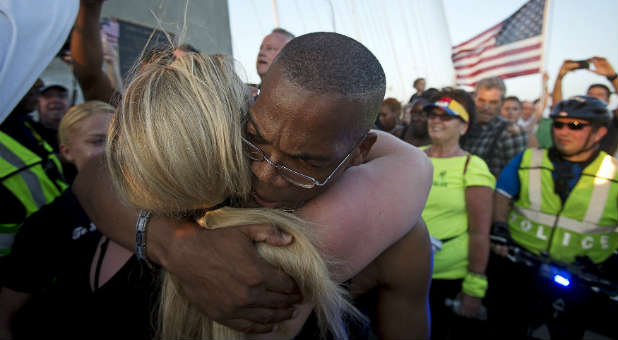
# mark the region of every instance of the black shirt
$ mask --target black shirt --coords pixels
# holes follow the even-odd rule
[[[152,307],[158,291],[156,287],[156,275],[138,262],[134,256],[108,281],[93,292],[89,282],[90,268],[101,234],[90,221],[71,190],[67,190],[63,195],[28,218],[17,234],[11,253],[0,259],[0,284],[14,290],[33,294],[33,298],[14,316],[13,329],[16,338],[116,338],[147,339],[152,338]]]

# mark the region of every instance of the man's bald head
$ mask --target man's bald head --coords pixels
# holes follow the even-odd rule
[[[367,131],[375,121],[385,93],[385,74],[377,58],[364,46],[355,40],[341,34],[326,32],[319,32],[304,35],[291,40],[281,51],[273,63],[273,67],[278,67],[285,79],[307,90],[320,94],[339,95],[346,99],[360,104],[364,111],[359,113],[358,128]]]

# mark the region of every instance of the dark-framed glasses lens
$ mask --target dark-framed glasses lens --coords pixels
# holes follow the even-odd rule
[[[434,112],[430,112],[428,115],[428,119],[436,119],[436,118],[442,121],[449,121],[453,119],[454,117],[450,115],[445,113],[443,114],[436,113]]]

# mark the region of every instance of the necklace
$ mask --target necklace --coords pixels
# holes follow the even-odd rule
[[[448,158],[452,157],[463,156],[467,154],[465,151],[463,151],[460,147],[456,147],[451,150],[446,154],[448,155],[438,155],[434,152],[433,147],[434,146],[432,146],[427,149],[426,148],[426,152],[429,157],[436,158]]]

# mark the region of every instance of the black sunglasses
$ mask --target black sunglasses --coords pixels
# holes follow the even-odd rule
[[[554,129],[562,129],[565,125],[571,130],[580,130],[587,126],[592,125],[590,124],[582,123],[578,121],[572,121],[567,123],[556,121],[554,121],[552,125]]]
[[[446,113],[441,114],[433,112],[431,112],[427,113],[427,119],[432,119],[436,118],[442,121],[449,121],[456,118],[456,117]]]

